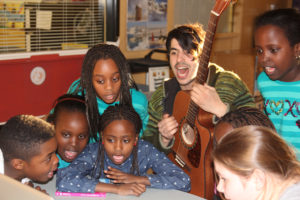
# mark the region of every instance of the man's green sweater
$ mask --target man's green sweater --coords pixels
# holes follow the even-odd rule
[[[252,97],[247,87],[241,79],[235,73],[227,71],[213,63],[210,63],[208,77],[207,81],[208,85],[215,87],[216,90],[220,98],[224,103],[228,105],[228,111],[233,110],[237,108],[248,106],[255,107],[254,99]],[[172,115],[174,101],[176,95],[181,89],[175,77],[169,80],[164,82],[153,94],[149,103],[148,109],[149,115],[149,119],[148,124],[143,136],[144,139],[149,141],[161,151],[169,153],[172,146],[164,147],[161,143],[157,124],[162,118],[163,114],[167,113]],[[213,119],[215,122],[215,117]]]

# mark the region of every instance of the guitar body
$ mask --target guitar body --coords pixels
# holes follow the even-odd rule
[[[193,129],[193,136],[186,136],[185,132],[186,128],[184,124],[186,124],[186,115],[188,108],[190,100],[190,94],[186,91],[179,91],[176,96],[173,109],[173,115],[179,124],[178,132],[175,135],[175,139],[174,144],[172,148],[173,152],[168,155],[169,158],[181,168],[190,176],[191,180],[191,189],[190,193],[194,194],[201,197],[208,199],[212,199],[214,192],[214,178],[212,165],[210,157],[213,146],[213,133],[212,114],[206,112],[200,109],[197,116],[195,122],[195,126],[191,129]]]

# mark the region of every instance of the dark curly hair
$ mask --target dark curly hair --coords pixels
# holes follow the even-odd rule
[[[49,123],[37,117],[30,115],[18,115],[9,119],[6,123],[1,129],[0,134],[0,147],[2,151],[5,162],[8,162],[14,158],[18,158],[23,160],[28,161],[34,156],[40,153],[40,145],[48,141],[53,138],[55,133],[53,126]]]
[[[255,31],[262,26],[269,25],[273,25],[278,27],[283,30],[292,48],[295,44],[300,43],[300,13],[298,10],[291,8],[286,8],[284,9],[278,9],[269,11],[264,13],[256,18],[254,22],[254,31]]]
[[[79,95],[67,94],[63,94],[63,95],[57,98],[54,103],[53,108],[53,113],[51,114],[47,117],[47,121],[56,125],[57,120],[58,116],[61,111],[75,112],[79,112],[84,114],[85,116],[86,112],[86,108],[85,101],[84,97],[83,97]]]

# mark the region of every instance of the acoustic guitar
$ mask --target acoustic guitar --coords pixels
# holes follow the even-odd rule
[[[212,117],[213,115],[199,108],[191,99],[188,91],[181,91],[177,93],[174,103],[173,110],[173,115],[179,124],[178,131],[175,135],[175,140],[172,149],[172,153],[169,154],[169,158],[185,171],[191,178],[191,193],[206,199],[212,199],[214,192],[214,178],[212,165],[210,156],[213,146],[213,130],[214,126],[212,123]],[[218,20],[221,14],[231,1],[229,0],[217,0],[212,11],[211,12],[204,42],[202,53],[199,60],[199,66],[195,80],[197,83],[204,84],[207,78],[209,60],[213,41],[217,25]]]

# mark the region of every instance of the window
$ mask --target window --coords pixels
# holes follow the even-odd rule
[[[31,0],[32,2],[25,0],[18,0],[13,1],[9,0],[0,1],[0,54],[6,53],[25,52],[30,52],[60,50],[81,49],[88,48],[98,43],[105,41],[105,0]]]

